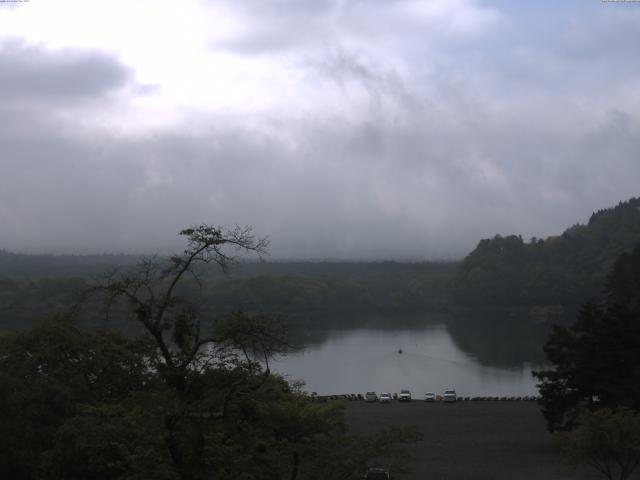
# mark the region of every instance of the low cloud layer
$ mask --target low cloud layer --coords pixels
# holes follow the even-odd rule
[[[0,48],[0,99],[4,102],[22,102],[27,103],[51,100],[62,102],[69,102],[74,100],[100,96],[123,85],[129,77],[129,70],[109,56],[95,52],[77,51],[69,49],[53,52],[48,52],[17,40],[3,42]]]
[[[640,9],[597,6],[575,10],[540,4],[557,24],[543,36],[534,35],[542,26],[500,2],[404,0],[388,2],[274,0],[270,2],[189,2],[183,13],[199,12],[186,50],[175,53],[150,31],[143,43],[109,42],[88,32],[76,43],[60,32],[29,29],[38,6],[0,11],[0,19],[17,14],[23,28],[0,40],[0,121],[7,127],[0,130],[0,247],[18,251],[49,252],[154,251],[180,247],[177,231],[193,223],[252,224],[258,234],[271,237],[273,258],[458,258],[483,238],[497,233],[544,237],[587,218],[592,211],[639,194],[640,98],[634,53],[626,41],[637,37]],[[617,39],[608,51],[601,39]],[[176,26],[190,22],[174,13]]]

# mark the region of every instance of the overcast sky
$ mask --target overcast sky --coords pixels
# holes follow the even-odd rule
[[[23,252],[147,252],[181,246],[176,231],[195,223],[253,225],[258,235],[269,235],[274,258],[429,259],[462,257],[483,238],[499,233],[543,237],[556,234],[576,222],[586,222],[591,212],[640,194],[640,3],[593,0],[355,0],[32,0],[20,3],[0,2],[0,248]]]

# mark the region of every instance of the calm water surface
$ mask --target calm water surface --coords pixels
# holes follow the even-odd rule
[[[524,350],[510,339],[502,339],[494,334],[495,346],[488,345],[476,334],[470,334],[457,343],[446,325],[432,325],[421,328],[401,330],[368,329],[334,330],[323,333],[323,341],[309,346],[304,350],[278,360],[273,368],[291,380],[301,379],[305,381],[307,391],[322,394],[363,393],[367,391],[386,392],[398,392],[402,389],[410,389],[416,399],[428,392],[442,393],[446,389],[455,388],[461,396],[517,396],[537,394],[536,383],[530,372],[539,365],[526,360],[505,362],[505,365],[494,365],[501,362],[483,361],[482,354],[501,359],[501,349]],[[478,339],[480,355],[463,351],[457,344],[474,345],[474,338]]]

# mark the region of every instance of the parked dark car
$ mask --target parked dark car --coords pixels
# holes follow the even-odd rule
[[[390,474],[389,469],[382,467],[371,467],[373,468],[368,468],[364,476],[364,480],[390,480],[391,478]]]
[[[378,399],[380,403],[390,403],[392,399],[392,397],[390,393],[382,393],[379,395],[379,399]]]

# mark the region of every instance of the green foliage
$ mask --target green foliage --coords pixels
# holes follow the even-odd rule
[[[545,240],[534,240],[526,244],[520,236],[498,236],[480,241],[476,249],[465,258],[453,279],[453,296],[456,304],[479,305],[520,305],[553,304],[576,305],[597,299],[604,283],[606,274],[620,254],[630,251],[640,240],[640,199],[634,198],[615,207],[592,214],[588,225],[575,225],[566,230],[560,237],[550,237]]]
[[[232,277],[218,277],[207,265],[201,265],[198,274],[203,284],[190,277],[183,279],[176,289],[176,294],[212,316],[222,316],[238,308],[246,311],[282,315],[292,324],[305,324],[312,316],[323,321],[314,320],[314,327],[341,327],[342,323],[326,325],[331,319],[372,313],[399,312],[406,313],[430,311],[445,311],[450,305],[449,281],[456,267],[455,263],[334,263],[330,262],[306,263],[244,263],[237,266]],[[142,329],[128,321],[129,313],[128,306],[121,304],[112,305],[109,317],[105,315],[103,302],[96,298],[86,298],[81,295],[91,284],[88,278],[70,277],[32,279],[28,281],[12,278],[0,279],[0,328],[25,328],[35,319],[53,311],[67,311],[83,299],[81,320],[83,325],[92,327],[107,326],[136,334],[142,333]],[[191,312],[184,311],[177,314],[187,317]],[[161,256],[157,263],[167,266]],[[135,264],[120,269],[135,268]],[[178,335],[188,332],[179,329]],[[180,342],[187,338],[175,338]],[[74,267],[69,264],[70,274]]]
[[[580,412],[586,408],[591,409],[624,406],[640,412],[640,309],[637,301],[638,291],[628,285],[638,285],[640,274],[640,244],[631,253],[620,256],[608,278],[604,304],[599,305],[589,304],[584,305],[575,324],[570,327],[555,327],[546,342],[545,351],[553,369],[533,373],[541,382],[539,386],[544,415],[551,430],[573,429]]]
[[[282,265],[275,264],[267,267],[244,266],[253,273],[213,282],[203,296],[203,300],[213,311],[224,312],[234,307],[252,311],[272,312],[291,315],[316,313],[402,311],[444,311],[450,305],[449,281],[455,266],[451,264],[431,264],[427,263],[405,264],[386,262],[365,264],[298,264],[295,268],[289,263],[290,272]]]
[[[415,433],[402,431],[369,437],[352,436],[346,429],[341,405],[315,402],[277,376],[267,375],[223,345],[205,361],[186,371],[186,388],[178,390],[160,374],[161,356],[150,341],[132,340],[112,332],[81,330],[74,322],[58,317],[39,322],[33,329],[8,333],[0,338],[0,477],[15,479],[167,479],[244,478],[248,479],[283,478],[314,479],[341,478],[359,478],[370,457],[387,457],[400,464],[404,457],[397,445],[416,439]]]
[[[41,278],[89,278],[102,273],[106,268],[134,264],[141,258],[135,255],[36,255],[18,254],[0,250],[0,269],[3,277],[19,280],[27,280]]]
[[[52,447],[54,435],[65,422],[76,415],[80,405],[101,402],[115,402],[131,393],[147,389],[154,381],[148,370],[149,366],[148,355],[153,351],[146,342],[130,340],[114,332],[88,332],[79,330],[73,322],[59,317],[53,317],[39,323],[31,330],[8,333],[0,337],[0,444],[0,478],[34,478],[34,468],[38,465],[41,454]]]
[[[89,478],[99,480],[117,479],[140,480],[151,478],[162,480],[171,480],[180,478],[172,464],[169,452],[163,441],[164,429],[162,417],[154,406],[138,399],[115,404],[101,403],[80,408],[78,414],[67,420],[54,434],[52,448],[41,457],[40,476],[46,478],[64,478],[70,480],[83,480]]]
[[[607,286],[606,301],[608,305],[620,307],[635,312],[640,311],[640,273],[640,254],[638,254],[639,245],[634,251],[622,254],[616,262],[613,275],[609,276],[607,282]]]
[[[278,376],[269,374],[269,359],[288,348],[280,322],[263,315],[250,315],[237,310],[220,320],[206,333],[202,328],[203,314],[182,294],[189,289],[182,280],[190,275],[200,284],[202,271],[198,267],[215,262],[224,272],[235,260],[226,248],[262,253],[267,241],[254,239],[249,229],[198,226],[180,232],[187,237],[187,247],[182,254],[165,259],[152,257],[122,271],[112,271],[92,290],[105,296],[108,309],[121,299],[129,309],[132,318],[147,334],[135,341],[109,331],[81,331],[75,323],[64,318],[49,319],[30,330],[0,336],[0,477],[16,479],[162,479],[201,480],[213,478],[258,479],[295,479],[357,478],[371,455],[394,454],[393,444],[405,438],[402,434],[373,440],[348,436],[340,409],[313,402]],[[331,461],[336,475],[319,475],[327,461]]]
[[[623,480],[629,478],[640,462],[640,413],[624,409],[602,409],[594,412],[585,412],[579,416],[577,428],[570,432],[562,432],[558,436],[565,458],[570,462],[576,465],[585,464],[592,467],[610,480],[618,479]]]
[[[35,281],[8,279],[0,279],[0,328],[12,329],[29,326],[34,319],[42,317],[53,311],[62,311],[67,310],[76,303],[81,294],[87,287],[87,283],[81,278],[46,278]]]

